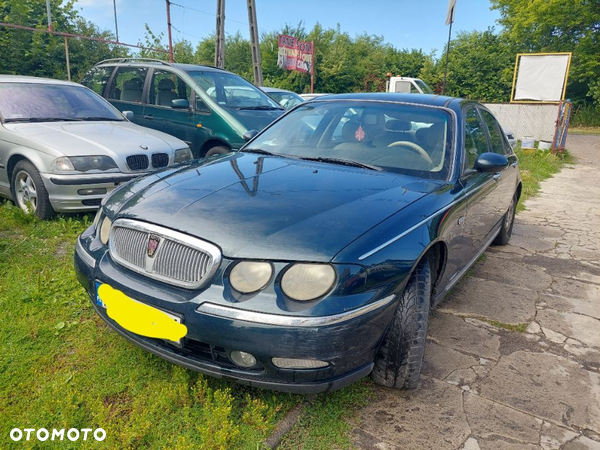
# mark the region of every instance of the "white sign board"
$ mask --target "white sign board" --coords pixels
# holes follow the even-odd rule
[[[517,62],[518,68],[512,101],[536,101],[557,102],[563,99],[564,89],[568,74],[569,64],[571,53],[564,54],[539,54],[521,55]]]

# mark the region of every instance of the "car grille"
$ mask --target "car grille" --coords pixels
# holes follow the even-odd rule
[[[149,165],[149,161],[147,156],[142,154],[137,155],[131,155],[126,158],[127,164],[130,170],[134,171],[139,170],[144,170],[148,169]]]
[[[109,242],[110,254],[113,260],[121,265],[144,275],[172,285],[193,289],[200,287],[211,278],[218,267],[221,259],[220,250],[214,245],[202,240],[172,230],[141,222],[128,219],[117,219],[111,229]]]
[[[164,153],[156,153],[151,156],[152,164],[153,168],[160,168],[168,166],[169,160],[168,154]]]

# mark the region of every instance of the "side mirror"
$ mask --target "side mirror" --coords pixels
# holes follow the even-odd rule
[[[189,101],[185,99],[173,99],[171,103],[171,108],[176,109],[189,109],[190,107]]]
[[[496,153],[488,152],[480,155],[476,160],[474,165],[474,169],[480,172],[498,172],[502,170],[508,166],[509,162],[506,156]]]
[[[249,141],[255,137],[258,133],[258,131],[254,129],[246,132],[243,136],[243,138],[246,142]]]
[[[131,111],[123,111],[122,114],[127,120],[132,121],[133,121],[134,117],[134,113]]]

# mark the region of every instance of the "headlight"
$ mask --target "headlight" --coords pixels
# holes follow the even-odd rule
[[[102,222],[101,224],[100,231],[100,241],[101,241],[103,245],[104,245],[108,244],[110,231],[112,224],[111,220],[107,217],[105,217]]]
[[[177,163],[185,161],[192,159],[192,153],[190,149],[188,148],[183,148],[175,151],[174,156],[174,163]]]
[[[117,168],[117,166],[113,159],[107,156],[98,155],[96,156],[82,156],[60,157],[55,160],[52,165],[57,171],[75,171],[73,170],[84,172],[91,170],[95,170],[104,171]]]
[[[336,274],[334,269],[331,265],[325,264],[312,264],[298,263],[290,267],[284,274],[281,280],[281,286],[284,293],[291,298],[296,300],[303,301],[313,300],[326,294],[332,287],[336,280]]]
[[[229,280],[233,288],[242,293],[250,293],[255,292],[265,287],[271,278],[273,271],[271,264],[264,262],[243,261],[236,264],[230,273]]]

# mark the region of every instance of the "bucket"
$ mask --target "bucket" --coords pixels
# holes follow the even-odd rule
[[[521,147],[525,149],[530,149],[534,148],[535,140],[533,137],[524,137],[522,138]]]
[[[549,141],[544,141],[540,140],[538,144],[538,149],[540,150],[547,151],[551,149],[552,143]]]

